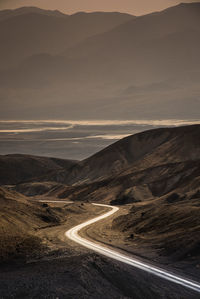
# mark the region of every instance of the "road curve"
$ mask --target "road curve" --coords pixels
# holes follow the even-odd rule
[[[88,240],[81,237],[78,233],[81,229],[96,222],[106,218],[110,216],[119,210],[120,208],[102,204],[93,204],[98,206],[107,207],[111,209],[110,211],[105,213],[102,215],[92,219],[74,227],[67,231],[66,231],[65,235],[70,239],[83,246],[96,252],[100,254],[116,260],[140,269],[157,276],[164,279],[175,283],[198,292],[200,293],[200,283],[178,276],[161,268],[159,268],[147,263],[128,256],[111,249],[104,246]]]
[[[63,203],[68,204],[75,203],[73,201],[69,201],[68,199],[68,201],[54,200],[50,200],[46,199],[48,200],[38,200],[38,202],[45,203]],[[34,201],[35,203],[35,200]]]

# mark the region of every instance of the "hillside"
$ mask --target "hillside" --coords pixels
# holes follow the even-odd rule
[[[53,225],[57,224],[61,221],[63,221],[63,215],[57,211],[54,211],[49,208],[48,210],[40,204],[31,202],[24,196],[14,191],[11,191],[6,188],[0,187],[0,257],[0,263],[20,259],[25,259],[30,258],[39,254],[45,249],[40,238],[35,235],[35,231],[41,227],[52,224]]]
[[[1,184],[15,184],[33,182],[43,182],[47,181],[67,184],[69,185],[73,184],[77,185],[99,181],[103,181],[112,178],[119,177],[125,177],[131,175],[136,172],[149,171],[149,169],[156,169],[168,167],[169,169],[175,165],[183,165],[191,162],[191,166],[199,160],[200,150],[199,136],[200,134],[200,125],[192,125],[183,127],[167,128],[154,129],[129,136],[120,140],[88,158],[79,162],[75,161],[25,155],[6,155],[0,157],[1,176],[0,180]]]
[[[103,224],[87,229],[87,235],[93,239],[124,250],[137,256],[159,262],[180,270],[186,273],[198,278],[200,261],[199,250],[200,241],[199,236],[200,221],[199,223],[200,207],[199,203],[200,195],[200,162],[199,158],[200,148],[199,138],[200,126],[193,126],[153,130],[141,133],[125,138],[84,161],[85,180],[81,176],[82,184],[64,187],[58,191],[57,196],[62,199],[79,200],[93,202],[103,202],[120,206],[121,214]],[[111,176],[105,176],[106,170]],[[99,180],[91,182],[95,177]],[[77,174],[81,175],[80,168]],[[90,169],[88,165],[94,165]]]
[[[120,172],[124,171],[124,174],[139,170],[166,164],[174,163],[199,159],[200,151],[200,144],[199,140],[200,130],[200,125],[191,126],[172,128],[164,128],[147,131],[130,136],[127,137],[115,143],[94,155],[83,161],[73,168],[74,179],[71,182],[76,182],[80,181],[85,182],[104,179],[110,176],[113,176]]]
[[[1,176],[0,180],[1,184],[15,184],[33,182],[43,182],[47,181],[52,182],[62,183],[70,185],[74,184],[78,185],[115,178],[122,178],[136,173],[148,171],[161,168],[172,168],[176,169],[175,165],[191,165],[193,168],[194,162],[199,160],[200,152],[200,145],[199,141],[200,129],[200,125],[191,125],[191,126],[155,129],[135,134],[122,139],[104,149],[90,157],[80,162],[75,161],[25,155],[6,155],[0,157]]]
[[[39,178],[47,175],[51,176],[51,175],[56,173],[56,176],[59,177],[59,173],[65,172],[65,174],[78,162],[71,160],[65,160],[54,158],[50,158],[34,156],[24,155],[5,155],[0,157],[0,185],[11,185],[32,180],[41,180]]]

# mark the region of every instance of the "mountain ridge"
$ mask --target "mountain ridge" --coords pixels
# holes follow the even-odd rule
[[[9,67],[17,64],[25,58],[29,56],[43,52],[51,54],[62,52],[68,47],[89,36],[106,31],[119,24],[135,17],[130,15],[121,13],[80,13],[78,14],[57,16],[58,12],[42,10],[35,8],[25,8],[27,7],[9,12],[1,11],[0,14],[1,25],[0,32],[0,38],[2,45],[0,53],[1,55],[1,68],[6,68],[6,62]],[[1,19],[1,15],[5,17],[6,14],[9,14],[9,18]],[[16,51],[12,51],[14,47]]]
[[[68,17],[68,15],[63,13],[58,10],[47,10],[32,6],[28,7],[22,7],[14,9],[10,9],[0,10],[0,21],[5,20],[5,19],[20,15],[28,14],[33,13],[37,13],[45,15],[61,17]]]
[[[34,46],[30,45],[27,54],[10,44],[9,49],[15,48],[15,54],[12,49],[12,56],[20,52],[24,61],[15,68],[0,72],[1,97],[8,99],[10,106],[3,102],[1,113],[13,119],[12,107],[15,101],[13,90],[18,99],[19,104],[16,108],[15,114],[24,118],[29,110],[28,117],[32,118],[39,113],[42,119],[48,114],[58,118],[67,117],[79,118],[83,117],[88,118],[91,111],[94,118],[114,118],[127,119],[136,117],[143,118],[156,118],[159,114],[159,118],[199,118],[199,101],[198,97],[199,91],[200,65],[199,61],[200,41],[200,3],[196,4],[179,5],[160,12],[139,17],[120,16],[121,24],[119,24],[119,15],[112,20],[112,29],[111,27],[109,13],[106,28],[98,25],[104,23],[104,14],[100,16],[101,21],[97,21],[97,15],[82,13],[67,18],[65,22],[71,22],[77,26],[77,21],[71,21],[77,19],[83,19],[79,24],[78,33],[71,31],[64,35],[71,37],[63,39],[59,27],[53,26],[49,36],[51,43],[40,43],[43,34],[39,28],[41,38],[31,36]],[[5,45],[15,41],[9,37],[9,43],[5,42],[1,48],[7,55],[9,52]],[[139,87],[127,94],[122,94],[130,85]],[[26,97],[30,98],[28,110]],[[156,87],[160,82],[164,84],[157,89]],[[56,18],[56,22],[64,21],[60,18]],[[153,86],[150,90],[145,86]],[[6,61],[1,54],[3,63]],[[11,32],[16,38],[17,34]],[[31,52],[36,45],[34,53]],[[123,101],[123,109],[120,108]],[[41,53],[46,53],[42,57]],[[11,64],[12,59],[8,59]],[[58,38],[59,42],[55,43]]]
[[[12,184],[17,182],[7,182],[6,178],[12,177],[11,174],[17,172],[11,167],[16,167],[15,163],[17,163],[17,169],[23,172],[18,178],[18,183],[23,182],[23,178],[25,182],[38,181],[55,181],[69,185],[75,184],[76,185],[86,184],[108,179],[110,177],[117,177],[129,175],[134,172],[143,171],[143,170],[175,163],[191,161],[198,161],[200,154],[200,144],[198,136],[200,135],[200,125],[185,126],[172,128],[164,128],[154,129],[138,133],[124,138],[114,143],[86,159],[79,161],[75,161],[25,155],[9,155],[0,157],[1,164],[4,174],[1,180],[5,180],[0,184]],[[23,163],[23,167],[20,167],[20,163]]]
[[[75,182],[79,180],[84,182],[96,180],[100,180],[107,177],[129,171],[125,168],[130,168],[130,173],[134,169],[140,169],[166,164],[172,162],[178,162],[190,160],[197,160],[200,154],[200,145],[198,139],[200,132],[200,125],[193,125],[191,126],[185,126],[174,128],[164,128],[149,130],[126,137],[107,147],[101,151],[82,161],[72,170],[75,171]],[[179,151],[179,145],[181,149]],[[75,170],[77,166],[77,172]]]

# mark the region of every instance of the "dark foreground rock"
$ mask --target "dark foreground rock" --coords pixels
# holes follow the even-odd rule
[[[83,254],[74,256],[29,264],[25,265],[19,265],[15,267],[11,266],[7,266],[1,269],[0,288],[0,298],[132,298],[137,299],[146,298],[150,299],[163,298],[174,298],[197,299],[198,297],[196,293],[173,284],[157,278],[144,272],[93,254]]]

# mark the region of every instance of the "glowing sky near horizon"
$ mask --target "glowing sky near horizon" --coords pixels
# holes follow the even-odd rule
[[[55,10],[55,9],[59,10],[68,14],[74,13],[78,11],[85,11],[89,12],[94,11],[115,11],[126,12],[135,15],[140,15],[151,12],[155,11],[159,11],[166,8],[180,3],[181,2],[185,2],[189,3],[194,2],[200,2],[195,0],[182,1],[176,0],[100,0],[55,0],[0,0],[0,9],[12,9],[17,8],[23,6],[34,6],[39,7],[45,9]]]

